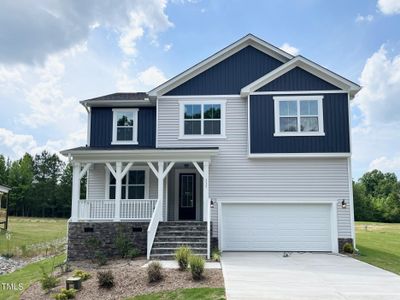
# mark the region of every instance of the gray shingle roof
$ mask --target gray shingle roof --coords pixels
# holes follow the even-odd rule
[[[147,93],[145,92],[141,92],[129,93],[117,92],[119,93],[115,93],[102,96],[88,99],[83,100],[83,101],[87,101],[106,100],[144,100],[144,99],[149,97]]]

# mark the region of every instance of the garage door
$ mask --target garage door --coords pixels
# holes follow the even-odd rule
[[[331,204],[238,204],[226,203],[221,205],[221,232],[222,236],[221,241],[222,250],[227,251],[332,251]]]

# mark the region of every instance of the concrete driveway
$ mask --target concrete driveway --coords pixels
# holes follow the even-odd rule
[[[243,299],[264,299],[273,300],[294,299],[309,300],[320,299],[383,300],[391,300],[400,299],[400,276],[348,257],[334,254],[294,253],[284,259],[282,253],[244,252],[227,252],[222,254],[222,266],[225,283],[226,292],[228,300]]]

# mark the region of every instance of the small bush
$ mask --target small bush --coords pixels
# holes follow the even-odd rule
[[[54,295],[53,294],[53,298],[56,300],[68,300],[68,296],[66,294],[62,293],[58,293]]]
[[[40,280],[41,285],[42,289],[47,291],[55,287],[59,284],[59,279],[58,279],[53,275],[50,273],[45,272],[44,268],[42,266],[42,276]]]
[[[68,289],[62,288],[61,291],[61,293],[67,296],[67,299],[71,299],[75,298],[77,291],[76,289]]]
[[[205,263],[205,259],[201,257],[196,255],[192,255],[189,260],[190,268],[192,274],[192,278],[195,280],[200,280],[202,277],[204,270]]]
[[[9,252],[4,252],[6,253],[2,253],[1,256],[7,259],[9,259],[13,257],[15,255],[13,253]]]
[[[76,277],[80,277],[82,281],[84,281],[90,278],[91,278],[91,274],[87,272],[85,272],[82,270],[75,270],[74,275],[72,276]]]
[[[136,248],[131,248],[128,252],[128,253],[127,257],[131,259],[133,259],[139,256],[140,255],[140,251]]]
[[[353,245],[350,243],[345,243],[343,246],[343,252],[351,254],[355,251],[354,250]]]
[[[115,283],[114,282],[114,276],[111,270],[107,271],[101,271],[97,273],[98,284],[100,288],[105,288],[109,289],[113,287]]]
[[[187,270],[189,262],[189,259],[191,255],[191,249],[185,246],[181,246],[183,247],[178,248],[175,253],[175,258],[179,265],[179,269],[182,271]]]
[[[221,254],[220,250],[218,249],[213,249],[212,254],[212,260],[218,262],[220,262]]]
[[[99,266],[103,266],[107,264],[108,260],[107,256],[106,256],[102,251],[99,250],[95,251],[95,260],[94,258],[95,263]]]
[[[119,231],[116,237],[115,242],[116,247],[118,252],[122,259],[123,258],[127,258],[130,251],[132,247],[131,243],[129,240],[122,231]]]
[[[147,270],[148,279],[149,283],[156,282],[160,281],[162,278],[162,266],[160,262],[155,261],[153,262],[152,262],[148,265]]]

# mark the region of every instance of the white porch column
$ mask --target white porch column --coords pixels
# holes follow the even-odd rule
[[[78,162],[73,162],[73,172],[72,177],[73,175],[72,182],[72,194],[71,215],[71,221],[73,222],[77,222],[78,220],[78,209],[80,197],[80,180],[81,164]]]
[[[161,212],[162,220],[164,220],[163,208],[164,208],[163,202],[164,200],[164,179],[165,177],[163,176],[164,170],[164,163],[163,161],[159,161],[158,164],[158,175],[159,173],[158,180],[158,200],[160,201],[161,205]]]
[[[122,170],[122,162],[116,162],[116,177],[115,175],[116,183],[115,202],[115,214],[114,221],[120,221],[120,216],[121,198],[122,175],[121,177]]]
[[[210,206],[209,201],[209,163],[208,161],[204,161],[203,164],[203,221],[208,221],[209,219],[209,210]]]

